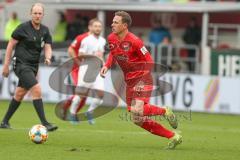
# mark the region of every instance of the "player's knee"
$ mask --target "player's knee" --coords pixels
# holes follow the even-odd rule
[[[141,100],[135,99],[131,101],[131,106],[142,107],[144,106],[144,102]]]
[[[142,125],[144,121],[144,117],[143,116],[135,115],[137,114],[132,114],[132,119],[133,123],[139,126],[141,126]]]
[[[131,106],[131,112],[136,115],[143,116],[143,103],[137,103],[139,102],[135,103],[133,104],[135,105]]]
[[[27,92],[28,91],[22,88],[17,87],[14,95],[14,99],[17,101],[22,101],[22,100]]]
[[[93,103],[97,105],[101,105],[103,101],[104,100],[98,99],[93,99]]]
[[[25,94],[22,92],[16,92],[14,96],[14,99],[17,101],[22,101],[24,97]]]
[[[72,100],[72,103],[75,103],[77,106],[79,104],[81,99],[80,96],[76,95],[75,95]]]
[[[143,116],[143,112],[142,108],[134,106],[132,106],[130,111],[132,111],[130,112],[136,115]]]
[[[41,98],[41,89],[39,84],[35,84],[37,85],[34,85],[31,89],[32,98],[34,99],[38,99]]]

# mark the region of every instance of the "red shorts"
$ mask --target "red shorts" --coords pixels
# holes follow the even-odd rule
[[[140,78],[129,81],[127,81],[126,92],[126,101],[128,108],[129,112],[130,111],[130,107],[132,104],[134,99],[135,100],[141,100],[145,103],[149,103],[151,96],[153,88],[153,83],[152,76],[148,74],[149,75]]]

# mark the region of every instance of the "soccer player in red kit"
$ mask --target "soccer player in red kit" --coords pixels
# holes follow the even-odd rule
[[[149,104],[152,88],[153,90],[153,81],[151,73],[151,64],[154,64],[150,54],[140,39],[132,33],[128,31],[128,27],[130,26],[132,21],[130,16],[127,12],[123,11],[116,12],[111,26],[112,28],[112,33],[108,36],[108,40],[110,51],[110,53],[105,65],[101,68],[100,74],[104,77],[108,70],[112,65],[113,63],[117,62],[123,72],[126,84],[126,100],[128,107],[128,111],[132,113],[133,122],[137,125],[153,134],[170,139],[170,141],[168,144],[168,148],[172,149],[182,142],[182,137],[179,133],[171,131],[167,129],[163,126],[155,121],[149,118],[149,116],[158,115],[163,115],[168,121],[171,126],[176,129],[178,124],[177,122],[177,118],[169,107],[160,107]]]

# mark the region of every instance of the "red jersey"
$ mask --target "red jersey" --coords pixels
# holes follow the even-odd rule
[[[71,44],[70,47],[74,49],[75,55],[77,58],[79,51],[79,49],[81,45],[82,40],[89,35],[89,32],[85,32],[85,33],[78,35]],[[77,85],[78,79],[78,75],[79,67],[78,65],[74,63],[74,64],[72,68],[72,72],[71,73],[74,84]]]
[[[143,76],[150,73],[149,65],[147,64],[153,64],[153,61],[149,52],[144,45],[141,39],[136,36],[132,33],[128,32],[124,39],[120,41],[117,35],[113,33],[112,33],[108,36],[108,40],[110,51],[109,57],[107,59],[105,66],[109,69],[113,63],[117,62],[122,70],[124,74],[125,80],[128,84],[128,80],[141,78]]]

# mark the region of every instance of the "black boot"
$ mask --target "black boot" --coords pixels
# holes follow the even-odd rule
[[[45,123],[47,124],[41,124],[47,128],[47,130],[51,132],[52,131],[54,131],[58,129],[58,126],[54,125],[50,123]]]
[[[11,129],[10,124],[5,122],[3,122],[0,124],[0,128],[5,129]]]

